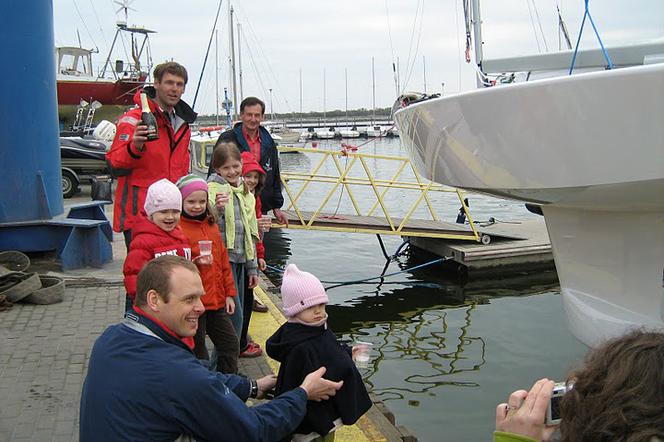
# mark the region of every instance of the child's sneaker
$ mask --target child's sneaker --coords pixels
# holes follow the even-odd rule
[[[264,313],[268,311],[268,307],[260,301],[254,297],[252,310],[255,312],[259,312]]]
[[[240,353],[239,357],[242,358],[253,358],[261,356],[263,352],[259,344],[258,344],[254,342],[249,342],[246,349],[242,352]]]

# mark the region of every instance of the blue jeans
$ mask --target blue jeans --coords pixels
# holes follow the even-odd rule
[[[229,316],[238,337],[242,335],[243,319],[244,291],[245,291],[245,276],[246,272],[244,263],[235,263],[231,262],[231,268],[236,289],[237,295],[233,298],[235,302],[235,310],[234,314]]]

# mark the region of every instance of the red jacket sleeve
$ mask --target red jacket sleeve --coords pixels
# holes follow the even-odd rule
[[[121,116],[117,125],[117,131],[114,140],[110,149],[107,153],[106,157],[112,169],[129,169],[133,168],[136,161],[141,159],[141,152],[136,151],[132,145],[133,135],[136,127],[141,120],[133,110]]]
[[[265,259],[265,248],[262,240],[257,240],[256,243],[256,248],[257,258],[261,259]]]
[[[133,299],[135,298],[137,277],[139,272],[146,263],[151,260],[153,256],[152,252],[144,248],[138,247],[131,247],[131,248],[125,260],[123,268],[124,278],[124,285],[129,296]]]

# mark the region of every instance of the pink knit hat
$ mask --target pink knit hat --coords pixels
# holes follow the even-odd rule
[[[165,178],[156,182],[149,186],[144,206],[145,211],[149,217],[150,216],[159,211],[171,209],[181,211],[182,209],[182,196],[177,186]]]
[[[183,200],[187,198],[190,194],[196,191],[202,190],[203,191],[208,192],[208,186],[205,180],[198,176],[194,174],[190,174],[182,177],[175,183],[180,190]]]
[[[327,304],[329,300],[324,288],[319,279],[310,273],[306,272],[300,271],[295,264],[289,264],[286,268],[282,279],[281,292],[282,297],[284,314],[288,317],[292,317],[304,310],[310,307],[320,304]]]

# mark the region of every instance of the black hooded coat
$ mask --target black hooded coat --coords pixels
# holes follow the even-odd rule
[[[276,395],[281,394],[299,386],[307,374],[323,366],[327,368],[324,378],[334,381],[344,380],[342,388],[331,399],[319,402],[308,401],[306,416],[295,432],[301,434],[314,432],[325,436],[334,426],[333,421],[340,417],[344,425],[352,425],[370,408],[372,404],[362,379],[351,357],[351,350],[348,346],[340,344],[333,333],[325,325],[316,327],[295,323],[285,323],[267,340],[266,347],[267,354],[281,363],[276,386]]]

